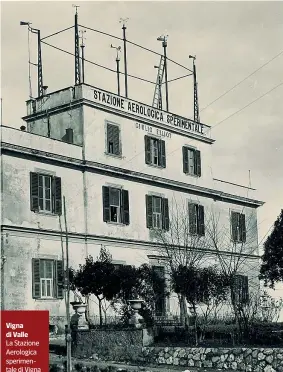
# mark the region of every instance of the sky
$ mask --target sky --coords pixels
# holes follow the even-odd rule
[[[193,65],[189,55],[196,55],[201,122],[212,126],[212,136],[216,141],[213,147],[213,177],[244,185],[249,185],[249,169],[251,186],[258,190],[257,197],[266,204],[258,210],[259,242],[263,242],[282,207],[283,193],[283,174],[281,162],[283,155],[283,133],[282,129],[283,107],[282,103],[283,87],[283,2],[261,1],[242,2],[168,1],[144,2],[78,1],[79,24],[122,38],[120,18],[127,18],[127,39],[162,54],[162,45],[156,38],[161,35],[168,35],[168,57],[191,69]],[[32,27],[40,29],[43,37],[73,25],[75,9],[70,1],[27,2],[1,1],[1,94],[3,106],[3,124],[19,128],[22,124],[21,117],[26,114],[25,102],[29,97],[27,28],[19,25],[20,21],[32,21]],[[72,85],[74,81],[74,58],[42,43],[43,69],[43,79],[50,92]],[[121,40],[85,29],[85,58],[115,70],[116,49],[110,47],[111,42],[115,47],[122,46]],[[193,117],[193,94],[192,76],[169,83],[169,111],[188,117]],[[153,66],[159,64],[159,56],[129,44],[128,49],[128,73],[155,82],[157,73]],[[116,92],[116,74],[87,63],[85,71],[86,83],[108,90]],[[129,97],[148,104],[152,103],[154,85],[135,79],[129,79]],[[74,52],[73,29],[43,41],[70,52]],[[188,74],[188,70],[169,62],[168,75],[169,80]],[[36,63],[36,38],[33,34],[30,41],[31,62]],[[36,90],[36,67],[31,66],[32,95]],[[123,69],[123,58],[121,54],[121,69]]]

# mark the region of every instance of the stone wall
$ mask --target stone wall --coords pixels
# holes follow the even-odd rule
[[[169,365],[194,367],[213,368],[221,370],[225,370],[229,369],[237,371],[243,371],[247,372],[251,371],[258,372],[279,372],[283,371],[283,349],[263,348],[192,348],[168,347],[164,348],[156,347],[144,347],[142,351],[144,359],[147,363],[152,363],[156,365]]]

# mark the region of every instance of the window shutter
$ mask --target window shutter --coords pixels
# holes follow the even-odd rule
[[[109,187],[104,186],[102,187],[103,199],[103,221],[105,222],[109,222],[110,220],[110,192]]]
[[[35,298],[40,298],[40,259],[37,259],[33,258],[32,261],[32,297]]]
[[[109,124],[108,122],[107,127],[107,143],[112,142],[113,144],[113,154],[118,155],[120,155],[120,129],[118,125]],[[108,152],[108,149],[107,150]]]
[[[183,146],[182,150],[183,156],[183,172],[187,174],[189,172],[188,157],[188,148],[184,146]]]
[[[189,214],[189,233],[193,235],[197,233],[196,218],[196,208],[195,204],[190,203],[188,204]]]
[[[55,261],[55,283],[55,287],[54,296],[61,299],[64,297],[63,294],[64,279],[63,266],[63,261],[61,260],[57,260],[59,261]]]
[[[195,169],[196,175],[200,177],[201,175],[201,155],[200,151],[196,150],[195,153]]]
[[[232,210],[231,215],[231,226],[232,240],[235,242],[237,242],[237,228],[238,214],[237,212],[233,212]]]
[[[152,222],[153,224],[152,218],[153,208],[152,201],[153,197],[150,195],[146,195],[146,220],[147,228],[152,228]]]
[[[234,275],[232,281],[232,290],[231,297],[233,304],[238,304],[239,302],[239,275]]]
[[[167,198],[163,198],[162,201],[162,228],[167,231],[169,230],[169,211],[168,200]]]
[[[248,280],[248,276],[242,276],[242,301],[245,305],[246,304],[249,302],[249,289]]]
[[[59,177],[54,177],[53,180],[54,199],[54,213],[60,215],[62,214],[62,199],[61,182],[61,178]]]
[[[240,236],[241,242],[245,243],[246,241],[246,229],[245,214],[240,214]]]
[[[204,216],[204,207],[201,205],[199,205],[198,208],[198,235],[204,236],[205,234]]]
[[[150,138],[149,136],[145,136],[144,138],[145,142],[145,162],[146,164],[150,164],[151,162],[151,145]]]
[[[155,293],[155,315],[158,316],[165,316],[166,308],[166,302],[165,289],[164,287],[162,293]],[[162,279],[165,279],[165,268],[162,266],[153,266],[152,268],[156,276],[157,276]]]
[[[129,225],[130,221],[129,210],[129,194],[127,190],[121,190],[122,200],[122,208],[123,222],[125,225]]]
[[[163,140],[159,140],[158,145],[159,143],[159,160],[160,164],[159,165],[164,168],[166,168],[166,158],[165,141]]]
[[[38,173],[30,172],[30,197],[31,211],[38,211],[39,209],[39,191],[38,193],[39,185],[39,177]]]

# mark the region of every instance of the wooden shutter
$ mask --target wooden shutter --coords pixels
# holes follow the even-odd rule
[[[167,231],[169,230],[169,211],[168,200],[167,198],[163,198],[162,201],[162,228]]]
[[[145,136],[144,138],[145,144],[145,163],[147,164],[151,164],[151,141],[149,136]]]
[[[235,242],[237,242],[238,238],[237,230],[238,224],[238,214],[239,213],[231,211],[231,226],[232,240]]]
[[[104,186],[102,187],[103,201],[103,221],[105,222],[109,222],[110,220],[110,191],[109,187]]]
[[[116,125],[108,123],[107,126],[107,147],[108,145],[107,152],[109,148],[109,143],[112,142],[113,144],[113,154],[118,155],[120,155],[120,129],[118,125]]]
[[[38,211],[39,209],[39,177],[38,173],[30,172],[30,201],[31,211]]]
[[[40,298],[40,259],[33,258],[32,261],[32,297],[35,298]]]
[[[247,304],[249,301],[249,289],[248,280],[248,276],[242,276],[242,302],[243,304]]]
[[[163,140],[159,140],[158,144],[159,148],[159,162],[161,167],[166,168],[166,156],[165,141]]]
[[[198,235],[203,236],[205,235],[205,231],[204,218],[204,207],[202,205],[198,205],[198,223]]]
[[[127,190],[121,190],[121,194],[122,204],[121,202],[122,208],[122,216],[123,220],[122,221],[125,225],[129,225],[130,221],[129,210],[129,194]]]
[[[60,299],[64,297],[63,295],[64,293],[64,278],[63,265],[63,261],[61,260],[59,260],[54,262],[55,270],[55,278],[54,282],[55,286],[54,297],[60,298]]]
[[[183,172],[187,174],[189,172],[188,155],[188,148],[185,146],[184,145],[182,149],[183,159]]]
[[[196,150],[195,153],[195,171],[196,175],[200,177],[201,175],[201,155],[200,151]]]
[[[244,214],[240,214],[239,219],[240,236],[241,242],[245,243],[246,241],[246,227],[245,216]]]
[[[189,233],[193,235],[197,233],[196,216],[196,208],[195,204],[190,203],[188,204],[189,216]]]
[[[54,209],[54,213],[60,215],[62,214],[62,197],[61,182],[61,178],[59,177],[54,177],[52,181],[53,181],[53,187]]]
[[[153,220],[152,222],[153,205],[152,206],[153,201],[153,197],[150,195],[146,195],[146,222],[147,228],[152,228]]]
[[[158,316],[165,316],[166,310],[166,303],[165,288],[163,288],[163,293],[155,293],[155,315]],[[152,268],[156,275],[161,278],[164,279],[165,279],[165,268],[162,266],[153,266]]]

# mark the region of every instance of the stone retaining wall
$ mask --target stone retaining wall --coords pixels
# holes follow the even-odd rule
[[[213,368],[223,370],[231,369],[236,371],[255,372],[283,372],[283,349],[281,348],[276,349],[270,348],[196,348],[192,348],[168,347],[164,348],[152,347],[144,347],[142,351],[145,360],[149,363],[153,363],[156,365],[172,365],[188,367],[192,367]]]

